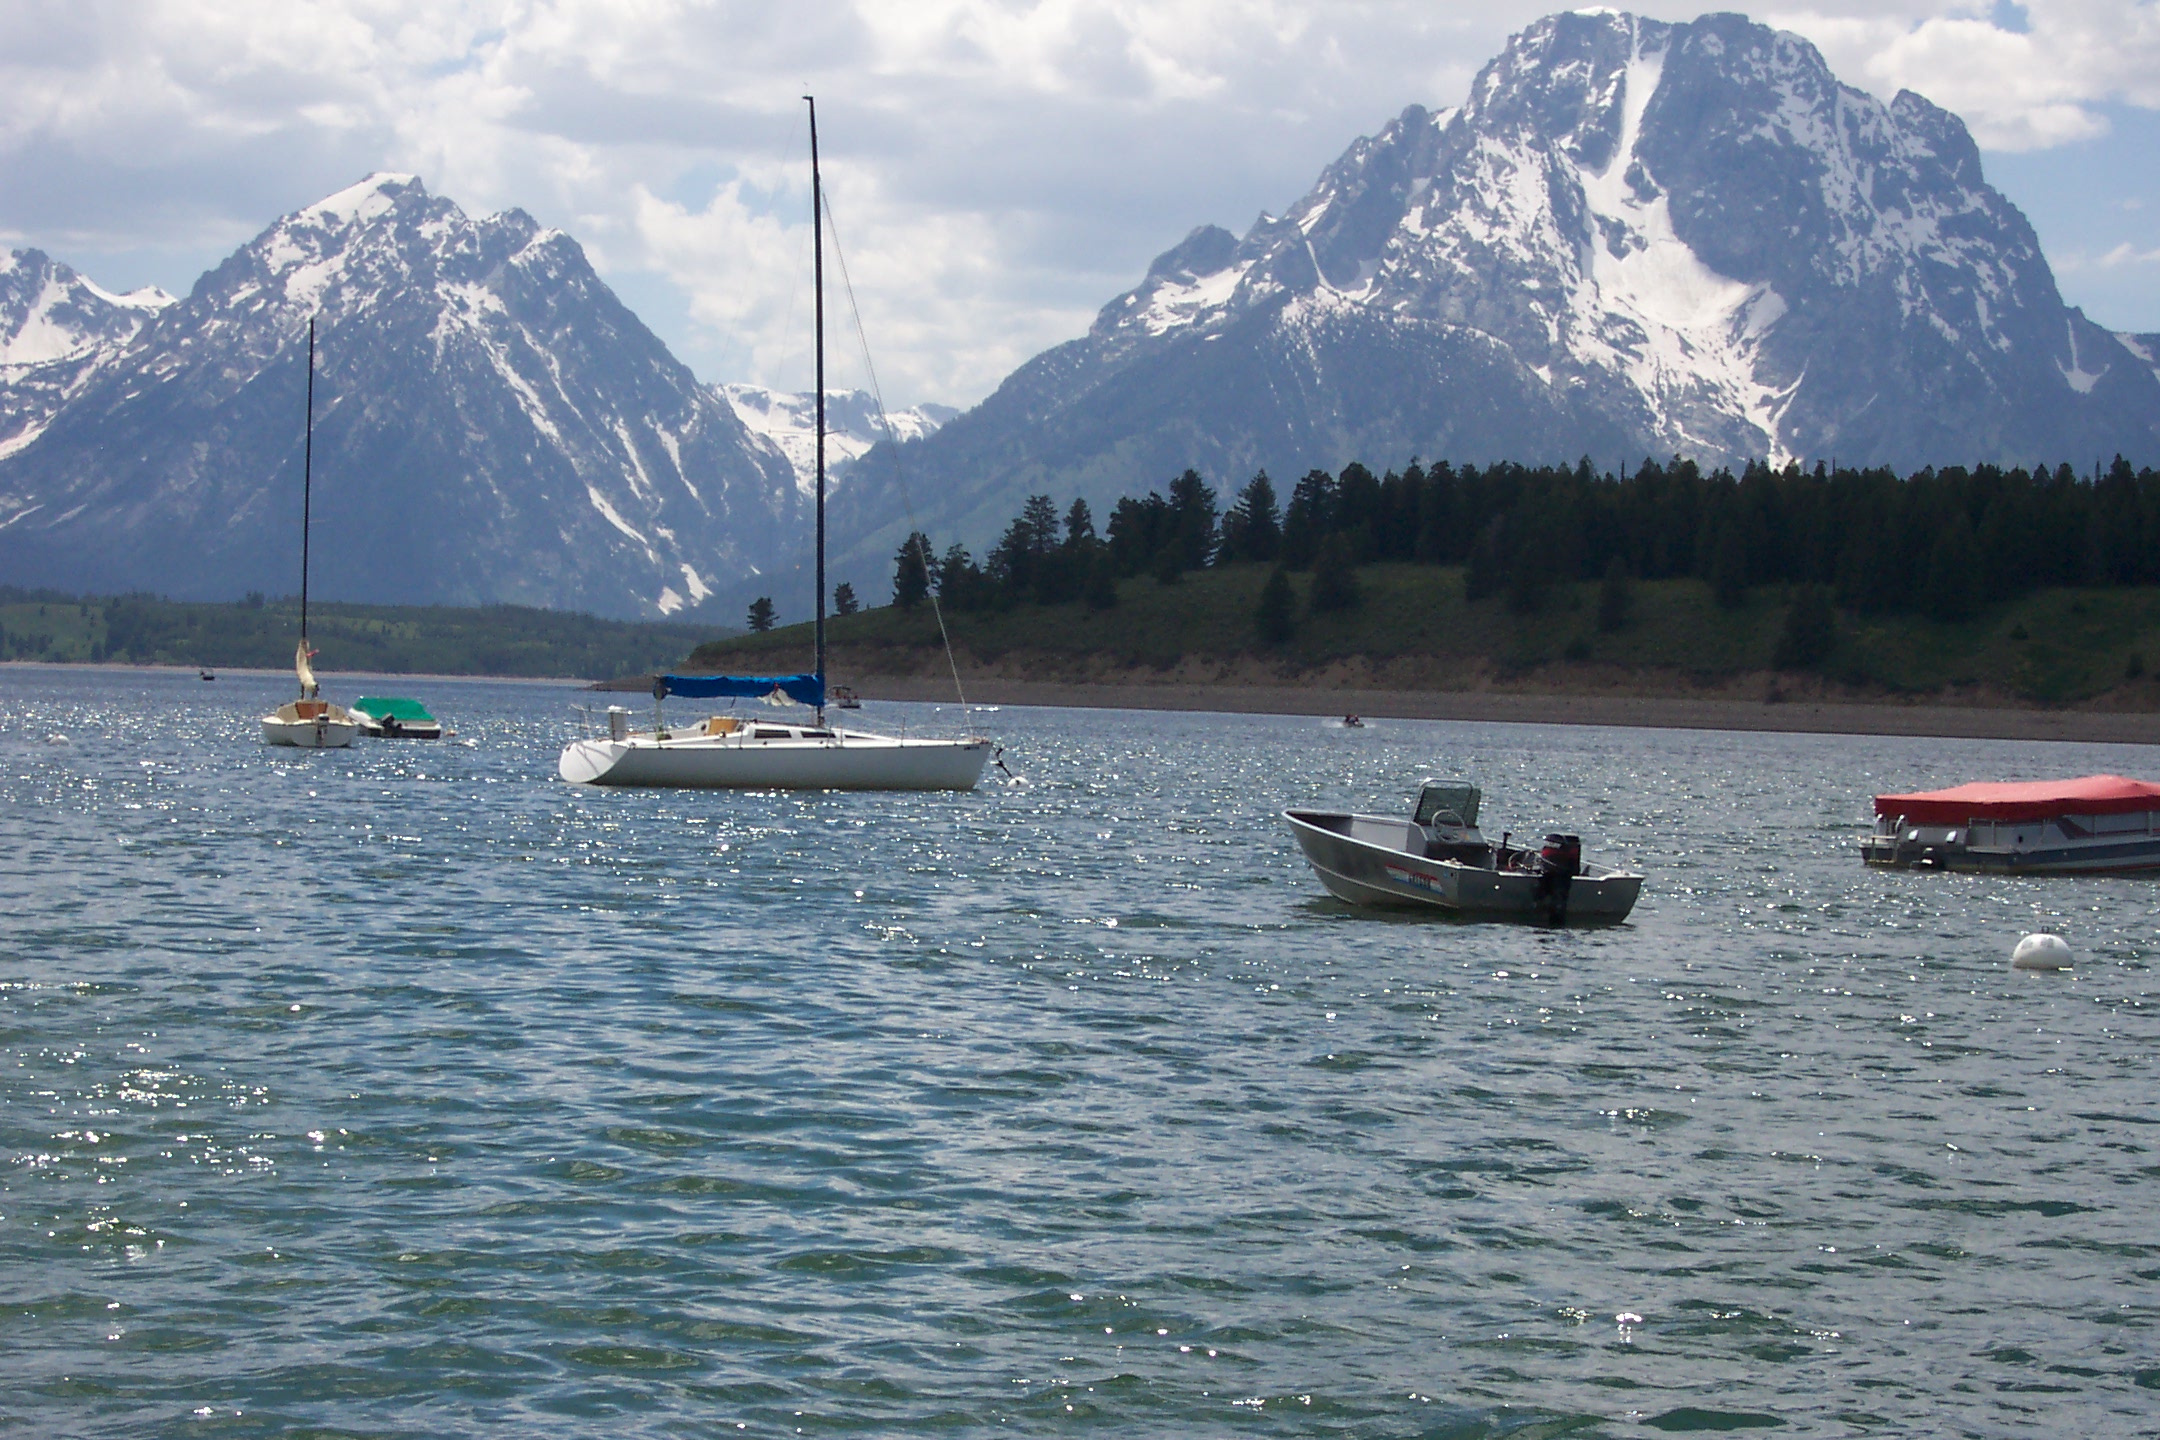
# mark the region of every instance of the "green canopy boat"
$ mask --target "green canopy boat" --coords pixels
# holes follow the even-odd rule
[[[405,697],[362,697],[346,708],[360,724],[362,734],[376,738],[439,739],[446,734],[441,723],[419,702]]]

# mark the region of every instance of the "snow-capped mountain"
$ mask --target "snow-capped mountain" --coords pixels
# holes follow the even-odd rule
[[[34,249],[0,254],[0,458],[29,445],[95,369],[110,359],[173,297],[153,286],[121,295],[102,289],[67,266]]]
[[[1551,16],[1515,36],[1454,110],[1408,109],[1374,136],[1356,141],[1283,218],[1264,216],[1241,238],[1205,225],[1156,261],[1139,287],[1105,306],[1088,335],[1035,358],[983,403],[911,450],[936,533],[978,542],[997,531],[1031,490],[1105,501],[1195,466],[1224,487],[1265,466],[1279,478],[1357,458],[1379,466],[1409,459],[1569,461],[1587,453],[1603,466],[1679,452],[1708,463],[1825,458],[1897,465],[2160,456],[2160,346],[2106,331],[2063,302],[2029,223],[1983,179],[1978,152],[1959,119],[1909,91],[1887,103],[1839,82],[1808,42],[1725,13],[1678,25],[1602,11]],[[888,493],[881,524],[856,541],[864,557],[888,549],[900,527]],[[875,454],[856,472],[859,491],[892,484]]]
[[[826,395],[826,462],[829,495],[844,476],[846,466],[878,443],[888,439],[904,442],[925,438],[959,412],[952,407],[928,403],[881,415],[875,398],[864,390],[827,390]],[[746,384],[722,384],[712,388],[730,405],[748,430],[772,442],[792,465],[802,494],[812,496],[815,486],[815,392],[783,392]]]
[[[626,615],[673,614],[808,543],[788,463],[682,366],[594,274],[578,244],[516,210],[475,220],[410,176],[378,175],[280,220],[118,344],[30,441],[0,462],[0,562],[26,582],[213,598],[297,590],[307,326],[316,317],[313,592],[326,598],[547,605]]]

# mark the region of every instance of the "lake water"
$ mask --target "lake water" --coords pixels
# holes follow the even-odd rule
[[[1306,719],[1010,708],[984,717],[1023,782],[956,796],[617,792],[571,789],[553,776],[576,692],[539,685],[406,681],[462,738],[311,754],[262,748],[256,723],[290,679],[5,667],[0,694],[0,1432],[45,1435],[756,1435],[1065,1433],[1396,1436],[1603,1435],[1781,1425],[1783,1434],[2152,1435],[2160,1418],[2160,1105],[2155,1104],[2160,883],[1868,873],[1856,860],[1871,793],[1984,778],[2160,769],[2151,748],[1380,721],[1350,733]],[[1632,924],[1583,932],[1371,918],[1326,899],[1275,814],[1290,803],[1401,813],[1425,774],[1481,782],[1491,830],[1565,827],[1649,876]],[[2072,974],[2009,971],[2017,937],[2045,927],[2076,948]],[[871,706],[866,723],[934,723],[929,707]]]

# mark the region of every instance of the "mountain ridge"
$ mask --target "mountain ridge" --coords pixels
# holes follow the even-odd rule
[[[209,598],[294,588],[307,319],[317,316],[315,588],[327,597],[456,603],[532,603],[626,616],[680,614],[791,546],[808,529],[785,456],[747,431],[730,406],[702,385],[598,279],[575,240],[516,209],[475,220],[410,176],[382,172],[279,219],[111,349],[30,441],[0,462],[0,556],[20,581]]]
[[[1568,461],[1586,455],[1617,469],[1644,455],[1689,454],[1707,465],[1843,457],[1908,469],[1934,463],[2160,455],[2160,347],[2109,332],[2063,302],[2029,222],[1984,179],[1978,150],[1958,118],[1909,90],[1885,102],[1840,82],[1806,40],[1726,13],[1673,24],[1614,12],[1571,13],[1534,22],[1482,69],[1458,108],[1411,107],[1349,147],[1282,216],[1262,215],[1242,237],[1202,225],[1156,259],[1139,285],[1104,306],[1087,334],[1028,360],[982,403],[919,443],[873,450],[857,471],[859,515],[841,527],[847,564],[871,564],[904,534],[902,489],[928,496],[939,539],[985,544],[1031,491],[1106,503],[1194,466],[1224,490],[1263,468],[1280,478],[1353,460]]]

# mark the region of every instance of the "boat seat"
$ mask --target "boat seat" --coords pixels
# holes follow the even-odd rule
[[[738,727],[738,722],[733,716],[715,715],[708,718],[700,728],[703,733],[709,736],[722,736],[734,733]]]
[[[295,713],[297,718],[304,720],[312,720],[326,715],[329,708],[328,702],[317,700],[300,700],[295,702]]]

